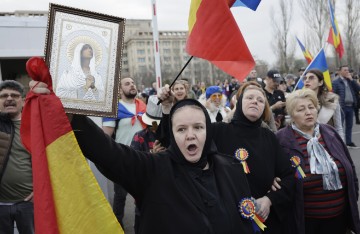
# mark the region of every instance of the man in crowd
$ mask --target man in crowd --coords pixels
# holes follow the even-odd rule
[[[285,76],[285,80],[286,82],[287,88],[286,92],[290,93],[294,90],[296,83],[295,84],[296,76],[292,74],[288,74]]]
[[[150,91],[149,92],[149,96],[154,95],[158,94],[157,93],[157,84],[158,83],[154,82],[152,83],[152,87]]]
[[[302,67],[298,69],[298,76],[295,80],[295,84],[297,84],[299,80],[302,76],[305,71],[305,67]]]
[[[132,78],[123,78],[120,82],[120,91],[121,99],[118,105],[118,119],[108,118],[103,118],[103,129],[105,133],[114,138],[116,142],[121,143],[126,145],[130,145],[132,140],[135,133],[141,130],[147,126],[141,120],[142,114],[146,112],[146,105],[140,100],[135,98],[137,95],[137,91],[136,86]],[[114,184],[114,198],[113,209],[116,216],[120,224],[124,227],[123,224],[124,210],[127,192],[118,184]]]
[[[277,89],[280,83],[283,79],[280,73],[276,70],[269,70],[265,79],[265,85],[264,90],[266,94],[270,107],[274,115],[275,122],[278,129],[284,127],[285,113],[285,96],[283,92]]]
[[[352,132],[354,113],[354,109],[357,104],[357,95],[360,91],[360,87],[358,83],[354,80],[349,71],[349,67],[346,65],[342,65],[339,69],[339,77],[332,82],[333,92],[339,95],[340,101],[340,105],[342,109],[343,121],[345,121],[345,142],[348,147],[353,148],[357,147],[352,141]]]
[[[7,80],[0,83],[0,155],[0,234],[10,234],[14,233],[14,221],[20,234],[24,233],[28,234],[34,233],[34,211],[32,199],[33,195],[32,167],[30,155],[21,143],[20,134],[21,114],[24,102],[24,87],[19,83],[12,80]]]
[[[240,85],[238,81],[234,76],[233,78],[232,76],[231,81],[229,85],[230,93],[231,94],[235,91],[237,91],[240,87]]]
[[[261,85],[264,86],[264,84],[262,78],[261,78],[257,76],[257,72],[254,68],[249,74],[249,75],[246,80],[249,81],[253,81],[257,82]]]

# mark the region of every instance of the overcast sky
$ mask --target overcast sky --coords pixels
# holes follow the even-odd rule
[[[271,17],[276,17],[270,14],[272,8],[277,9],[279,0],[262,0],[258,8],[255,12],[243,7],[237,7],[232,9],[233,14],[246,41],[251,52],[255,58],[267,61],[271,66],[275,61],[271,47],[271,43],[273,35],[271,28]],[[52,3],[59,4],[121,17],[131,19],[151,19],[151,0],[75,0],[71,1],[67,0],[53,0]],[[190,0],[157,0],[158,18],[158,26],[159,30],[187,30],[187,21],[190,4]],[[49,7],[49,1],[45,0],[0,0],[0,11],[5,12],[11,12],[17,10],[38,10],[47,11]],[[292,35],[297,34],[302,39],[302,31],[305,27],[299,10],[295,3],[292,26]],[[296,44],[296,57],[302,58],[301,51]]]

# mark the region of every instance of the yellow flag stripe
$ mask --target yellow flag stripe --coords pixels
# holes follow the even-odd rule
[[[200,5],[202,1],[203,0],[192,0],[191,2],[189,16],[188,22],[189,32],[188,31],[189,35],[190,35],[193,28],[196,22],[196,14]]]
[[[57,139],[46,148],[50,177],[53,190],[54,200],[58,225],[61,234],[66,234],[83,233],[87,234],[110,233],[124,233],[115,216],[109,204],[101,190],[93,174],[78,145],[73,130]]]

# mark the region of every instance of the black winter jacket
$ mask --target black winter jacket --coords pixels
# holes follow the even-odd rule
[[[214,233],[212,223],[209,219],[202,199],[192,180],[184,172],[184,168],[170,157],[173,152],[169,150],[159,153],[153,154],[137,151],[127,146],[115,142],[109,137],[88,118],[81,116],[73,116],[72,126],[81,149],[84,155],[98,166],[107,178],[123,186],[136,200],[141,210],[140,233],[156,233],[189,234]],[[222,231],[215,233],[254,233],[249,221],[242,218],[238,211],[238,203],[242,198],[251,196],[246,177],[241,164],[232,157],[215,153],[208,156],[212,162],[211,168],[221,203],[225,210],[229,225],[222,227]]]
[[[8,116],[7,114],[1,114],[0,112],[0,186],[1,184],[1,180],[7,164],[10,153],[10,151],[12,144],[13,138],[15,133],[14,126],[11,120]]]

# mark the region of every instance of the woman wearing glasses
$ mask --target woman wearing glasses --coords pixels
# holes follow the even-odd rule
[[[317,95],[319,102],[320,108],[317,121],[322,124],[328,124],[334,127],[344,142],[345,137],[344,136],[344,131],[342,125],[341,114],[341,110],[339,102],[339,98],[337,94],[329,92],[328,88],[325,83],[323,73],[319,70],[315,69],[311,69],[305,73],[303,77],[304,87],[313,90]]]

